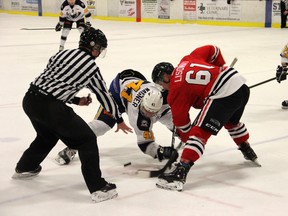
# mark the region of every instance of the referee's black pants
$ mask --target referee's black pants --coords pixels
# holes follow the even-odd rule
[[[29,89],[23,100],[23,109],[31,121],[34,128],[37,134],[35,140],[30,144],[29,148],[25,151],[17,164],[17,169],[24,171],[28,171],[35,170],[41,163],[60,139],[64,143],[70,148],[77,149],[82,166],[81,167],[85,181],[90,193],[94,192],[107,184],[106,180],[100,176],[102,176],[99,163],[99,154],[96,137],[93,132],[83,119],[76,114],[71,107],[68,106],[64,103],[50,96],[46,96],[36,91],[32,91]]]

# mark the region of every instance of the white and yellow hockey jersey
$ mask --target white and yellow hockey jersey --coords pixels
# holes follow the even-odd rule
[[[68,0],[67,0],[62,3],[61,8],[60,17],[60,21],[64,22],[66,20],[76,22],[86,17],[86,21],[89,22],[90,22],[91,14],[85,4],[80,0],[76,0],[74,5],[72,7],[69,3]]]

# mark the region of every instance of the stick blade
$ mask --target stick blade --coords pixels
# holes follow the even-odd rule
[[[150,172],[152,171],[146,170],[138,170],[137,172],[137,176],[144,178],[151,178],[151,173]]]
[[[159,176],[162,172],[163,171],[157,170],[139,170],[138,169],[137,174],[139,177],[148,178],[154,178]]]

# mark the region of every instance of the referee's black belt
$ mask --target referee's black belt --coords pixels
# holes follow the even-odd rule
[[[31,84],[28,90],[28,93],[36,96],[44,97],[48,99],[52,99],[56,100],[56,98],[50,93],[48,93],[40,88],[36,86]]]

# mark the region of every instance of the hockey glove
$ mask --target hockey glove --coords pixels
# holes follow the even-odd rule
[[[55,28],[55,30],[56,32],[61,31],[62,27],[62,25],[58,22]]]
[[[91,27],[92,26],[90,22],[86,22],[86,27]]]
[[[286,71],[287,73],[287,69],[284,67],[283,69],[283,67],[278,65],[277,69],[276,70],[276,79],[278,83],[279,83],[284,80],[286,80],[287,76]]]

